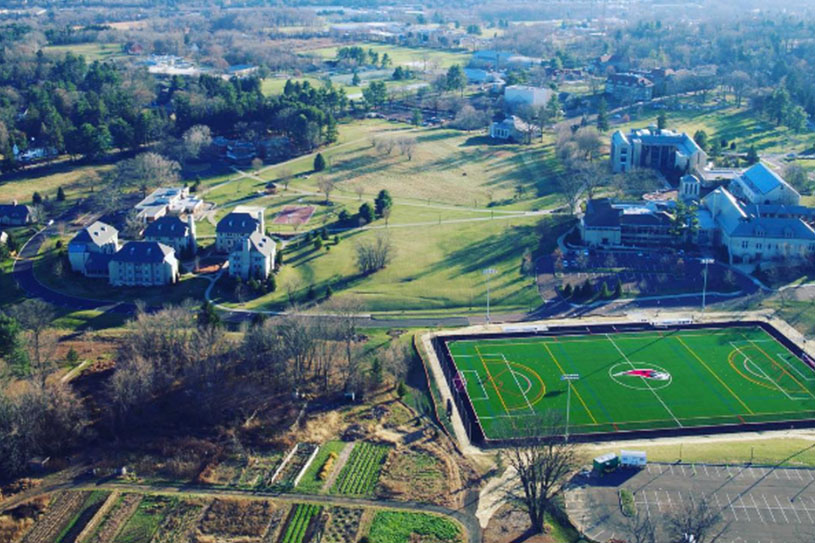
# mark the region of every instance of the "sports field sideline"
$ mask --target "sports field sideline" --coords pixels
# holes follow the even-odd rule
[[[451,340],[447,344],[458,373],[453,379],[453,386],[467,393],[487,439],[513,438],[511,427],[532,422],[547,410],[559,410],[565,416],[569,396],[569,434],[605,433],[791,421],[815,418],[815,371],[760,326],[584,334],[580,335]],[[561,381],[563,374],[579,374],[577,381]]]

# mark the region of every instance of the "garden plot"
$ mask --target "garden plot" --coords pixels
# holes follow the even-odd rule
[[[113,543],[150,543],[165,515],[175,502],[173,499],[161,496],[144,496],[133,515],[129,519],[116,537]]]
[[[332,493],[356,496],[367,496],[372,495],[378,481],[383,464],[391,448],[390,446],[364,442],[359,442],[353,449],[348,460],[340,473],[331,490]]]
[[[323,507],[310,504],[298,504],[291,511],[285,530],[281,539],[281,543],[304,543],[310,541],[315,532],[320,520],[320,515]]]
[[[271,486],[271,479],[282,461],[283,454],[275,451],[274,453],[252,454],[242,472],[237,485],[247,487],[263,486]]]
[[[438,499],[444,499],[450,495],[449,488],[450,478],[446,472],[444,463],[440,459],[426,451],[416,450],[407,450],[394,454],[384,471],[381,483],[383,492],[389,496],[405,499],[434,502]]]
[[[86,540],[89,543],[112,543],[127,521],[136,511],[143,497],[137,494],[126,494],[118,500],[114,506],[108,511],[95,530]]]
[[[83,531],[85,527],[103,505],[108,496],[108,492],[95,491],[88,494],[82,505],[63,529],[55,541],[58,543],[72,543],[76,542],[78,537]]]
[[[151,543],[185,543],[189,541],[199,521],[205,505],[202,503],[187,501],[178,501],[167,513]]]
[[[422,513],[414,513],[390,511],[381,511],[376,513],[369,534],[370,543],[417,543],[462,542],[462,535],[460,528],[451,520],[433,515]]]
[[[357,536],[363,512],[363,509],[355,509],[340,507],[333,507],[328,512],[329,518],[322,537],[321,543],[353,543],[357,541]]]
[[[307,465],[318,447],[316,444],[308,443],[298,443],[287,455],[284,459],[282,464],[272,476],[271,482],[273,486],[293,487],[299,475]]]
[[[336,468],[339,457],[347,443],[340,441],[330,441],[323,444],[314,458],[302,475],[296,487],[297,492],[312,493],[319,493],[332,472]]]
[[[64,526],[79,512],[90,493],[86,492],[69,492],[65,491],[54,495],[45,514],[33,527],[23,539],[23,543],[53,543],[62,531]]]
[[[270,517],[275,508],[271,502],[264,500],[214,499],[204,514],[199,526],[199,532],[204,535],[210,535],[219,538],[252,538],[257,541],[265,534],[270,522]]]

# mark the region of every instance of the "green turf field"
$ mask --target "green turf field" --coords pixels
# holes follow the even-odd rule
[[[557,410],[565,417],[568,402],[569,434],[606,433],[788,421],[815,418],[815,371],[760,327],[743,326],[723,329],[666,330],[561,336],[462,340],[447,342],[460,378],[453,381],[466,388],[487,439],[512,438],[512,426],[525,425],[549,410]],[[579,380],[572,381],[570,395],[560,375],[579,373]]]

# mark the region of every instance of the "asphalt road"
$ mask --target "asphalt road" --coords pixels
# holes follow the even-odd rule
[[[603,541],[613,538],[627,539],[623,526],[624,521],[619,506],[618,489],[625,488],[634,493],[637,511],[646,515],[661,529],[666,517],[687,503],[705,497],[713,507],[721,513],[724,523],[730,525],[720,543],[779,543],[810,542],[815,540],[815,470],[751,466],[730,466],[695,464],[652,464],[642,471],[622,470],[601,478],[592,478],[585,487],[570,493],[570,513],[576,516],[585,532],[594,540]]]

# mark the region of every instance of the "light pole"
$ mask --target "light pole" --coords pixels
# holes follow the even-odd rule
[[[712,258],[702,258],[700,262],[704,265],[703,278],[704,276],[702,299],[702,311],[704,312],[706,308],[706,293],[708,273],[708,265],[713,263],[716,261]]]
[[[487,323],[490,323],[490,291],[489,280],[491,276],[497,273],[497,270],[494,268],[487,268],[482,271],[485,279],[487,294],[486,313],[486,317]]]
[[[565,436],[565,440],[568,441],[569,433],[570,406],[570,398],[572,385],[571,381],[575,381],[579,379],[579,374],[563,374],[561,377],[561,381],[565,381],[567,384],[567,400],[566,419]]]

